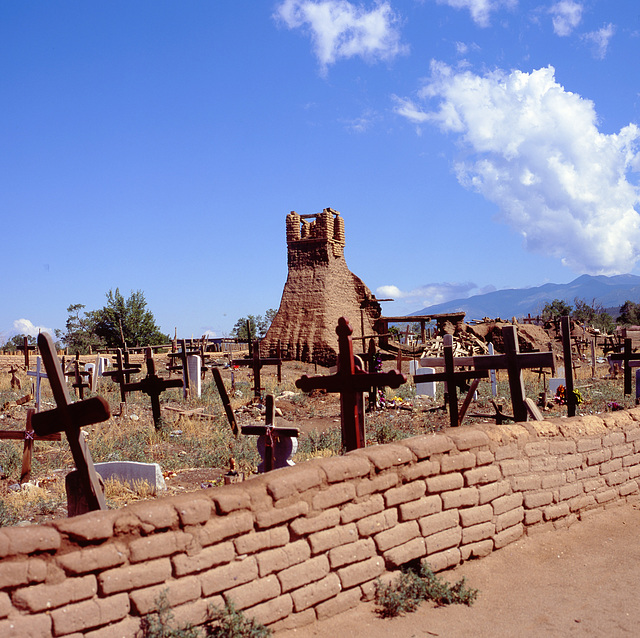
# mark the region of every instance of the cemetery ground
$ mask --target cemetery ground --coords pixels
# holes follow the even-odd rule
[[[205,375],[200,398],[184,399],[181,387],[167,390],[161,395],[163,428],[155,430],[149,397],[139,392],[130,393],[122,411],[119,385],[106,378],[101,378],[97,393],[109,402],[112,417],[107,421],[84,429],[94,462],[135,461],[160,464],[167,487],[158,497],[220,486],[233,463],[236,471],[247,477],[256,472],[260,460],[254,436],[233,435],[210,370]],[[25,525],[67,516],[64,476],[75,467],[65,436],[59,441],[35,441],[30,481],[20,486],[24,443],[20,440],[0,440],[0,526]],[[307,395],[295,387],[295,381],[303,375],[323,374],[329,372],[310,364],[291,361],[283,363],[281,383],[277,383],[275,369],[261,371],[264,390],[276,397],[276,425],[299,428],[298,449],[292,460],[298,464],[316,456],[329,456],[341,453],[340,408],[339,395],[315,391]],[[396,390],[386,389],[383,408],[366,413],[366,436],[368,445],[381,444],[419,434],[439,431],[449,426],[449,415],[443,407],[442,383],[435,399],[415,396],[415,385],[410,381]],[[596,414],[614,409],[635,407],[635,397],[623,395],[622,379],[608,379],[608,365],[600,364],[593,379],[590,364],[577,367],[575,386],[583,398],[577,414]],[[24,431],[27,411],[35,405],[33,399],[21,403],[32,391],[32,380],[21,367],[17,373],[22,389],[12,388],[9,368],[23,362],[19,356],[0,356],[0,430]],[[250,369],[241,367],[233,371],[235,383],[232,390],[232,371],[221,357],[213,363],[219,364],[238,425],[264,423],[264,408],[253,399],[253,377]],[[130,485],[110,479],[104,483],[108,508],[122,507],[131,501],[156,497],[145,483]],[[478,388],[478,400],[470,405],[464,423],[493,421],[488,415],[495,414],[489,381],[483,379]],[[506,371],[498,371],[498,402],[504,414],[512,414]],[[536,400],[544,389],[544,381],[536,372],[524,371],[526,395]],[[545,417],[566,416],[566,406],[557,403],[549,395]],[[54,404],[47,380],[42,380],[41,410],[50,409]],[[158,369],[165,378],[165,355],[156,355]],[[384,371],[396,368],[396,361],[384,361]],[[143,355],[132,355],[131,363],[143,363]],[[81,357],[81,363],[93,363],[95,356]],[[85,390],[85,398],[96,394]]]

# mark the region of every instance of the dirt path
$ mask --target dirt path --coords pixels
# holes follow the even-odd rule
[[[544,532],[521,540],[480,560],[469,562],[447,573],[447,579],[453,581],[466,576],[469,585],[481,590],[473,607],[455,605],[439,608],[425,603],[414,613],[395,619],[381,619],[376,616],[373,604],[362,604],[358,608],[309,627],[274,633],[275,638],[299,638],[327,636],[357,638],[387,638],[391,636],[426,638],[431,636],[489,638],[580,636],[637,636],[640,632],[640,537],[640,510],[637,506],[623,505],[590,515],[567,529]]]

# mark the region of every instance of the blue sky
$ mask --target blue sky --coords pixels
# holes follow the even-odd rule
[[[397,299],[384,305],[385,314],[399,314],[483,291],[567,282],[582,274],[639,273],[640,5],[634,0],[401,0],[350,2],[345,0],[223,1],[32,1],[0,4],[0,198],[3,274],[0,284],[0,341],[12,334],[64,327],[69,304],[83,303],[89,311],[104,306],[108,289],[141,290],[162,331],[182,337],[229,334],[237,318],[278,307],[286,276],[285,216],[291,209],[303,214],[334,208],[346,219],[346,264],[379,296]]]

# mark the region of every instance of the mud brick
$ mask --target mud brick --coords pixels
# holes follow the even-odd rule
[[[494,514],[497,516],[510,510],[515,509],[521,506],[523,502],[523,495],[520,493],[516,493],[504,496],[494,500],[492,503]]]
[[[294,565],[301,563],[309,558],[311,554],[310,548],[306,540],[300,540],[295,542],[289,543],[283,547],[261,552],[257,557],[259,573],[261,578],[273,572],[286,569]]]
[[[580,511],[594,507],[598,504],[597,503],[593,494],[587,495],[581,495],[569,501],[570,512],[575,512]]]
[[[352,452],[352,456],[361,456],[367,458],[375,467],[378,472],[394,467],[407,464],[417,459],[410,449],[406,446],[402,444],[386,444],[386,445],[367,447]]]
[[[511,478],[511,484],[514,491],[525,492],[533,490],[537,490],[541,488],[542,480],[540,476],[534,475],[526,475],[522,476],[515,476]]]
[[[625,440],[628,442],[634,442],[640,440],[640,428],[636,427],[635,428],[629,429],[625,431]]]
[[[587,454],[586,461],[587,465],[598,465],[604,462],[609,460],[611,456],[611,450],[609,449],[605,450],[599,449],[595,451]]]
[[[401,545],[392,548],[383,553],[383,557],[387,566],[392,570],[408,562],[422,557],[426,555],[426,545],[423,538],[419,537],[411,540]]]
[[[346,524],[380,512],[384,509],[384,500],[382,496],[378,494],[375,494],[359,502],[346,505],[341,511],[340,515],[342,524]]]
[[[364,518],[357,522],[357,528],[360,536],[367,537],[393,527],[398,521],[398,513],[396,509],[391,510],[387,510],[371,516]]]
[[[129,596],[125,593],[121,593],[114,596],[89,600],[62,607],[51,612],[51,617],[53,625],[53,633],[58,636],[68,634],[77,631],[81,631],[98,627],[119,621],[129,613],[130,607]]]
[[[37,615],[21,616],[14,618],[0,621],[0,635],[4,638],[49,638],[52,634],[52,624],[50,614],[41,614]]]
[[[321,467],[326,476],[329,483],[342,482],[351,479],[366,476],[371,472],[371,465],[367,458],[360,456],[349,454],[342,456],[323,459]]]
[[[333,548],[329,552],[329,559],[332,570],[352,563],[361,561],[372,557],[376,551],[376,547],[374,541],[370,538],[366,538],[349,544]]]
[[[632,478],[637,478],[640,474],[640,465],[635,465],[633,466],[629,466],[627,469],[629,473],[629,477]]]
[[[236,555],[233,542],[229,541],[228,542],[220,543],[210,547],[206,547],[196,553],[190,554],[180,554],[172,557],[172,561],[174,572],[177,577],[180,577],[215,567],[222,564],[228,563],[234,559]]]
[[[489,450],[476,450],[476,462],[478,466],[490,464],[495,462],[495,457],[494,453]]]
[[[472,526],[492,520],[493,514],[493,509],[491,505],[487,504],[485,505],[465,509],[461,509],[459,513],[461,525],[464,527]]]
[[[595,451],[601,448],[602,444],[601,437],[591,438],[579,439],[576,443],[576,451],[580,453],[590,452]]]
[[[524,452],[526,456],[531,457],[539,456],[547,454],[549,450],[549,441],[545,440],[536,440],[528,442],[524,445]]]
[[[12,609],[12,605],[11,600],[9,596],[6,592],[0,592],[0,618],[4,618],[8,616]]]
[[[286,617],[293,611],[293,603],[290,595],[286,594],[251,607],[245,610],[245,617],[249,618],[253,618],[258,622],[264,625],[269,625]]]
[[[273,574],[264,578],[258,579],[228,590],[224,591],[223,596],[227,602],[232,602],[239,609],[244,609],[278,597],[281,593],[280,583],[276,575]]]
[[[222,515],[228,514],[240,510],[249,509],[251,505],[250,497],[248,491],[241,487],[232,486],[224,486],[215,490],[215,495],[211,497],[215,504],[217,512]]]
[[[507,445],[503,445],[495,449],[495,460],[499,462],[508,459],[513,459],[517,457],[519,453],[519,449],[517,443],[512,443]]]
[[[315,609],[318,620],[323,620],[344,612],[357,606],[361,599],[361,591],[358,587],[339,594],[333,598],[317,605]]]
[[[211,517],[213,509],[213,504],[211,500],[207,498],[197,498],[185,497],[175,504],[175,508],[178,514],[182,526],[205,524]]]
[[[328,488],[317,493],[313,498],[312,503],[313,509],[323,511],[335,506],[345,503],[354,499],[356,495],[356,489],[354,483],[346,483],[342,484],[335,484]]]
[[[60,547],[61,543],[61,537],[59,532],[54,528],[42,525],[32,525],[34,526],[4,528],[3,532],[3,536],[6,540],[4,556],[19,555],[29,554],[37,552],[54,551]]]
[[[315,610],[310,608],[298,613],[291,613],[285,618],[271,625],[270,628],[274,631],[294,630],[308,625],[316,621],[316,616]]]
[[[47,574],[47,565],[42,559],[32,558],[25,561],[13,561],[7,560],[0,562],[0,590],[44,581]]]
[[[414,501],[425,495],[426,489],[426,485],[424,481],[415,481],[404,485],[387,490],[384,495],[385,503],[387,508],[390,508],[401,503],[405,503],[409,501]]]
[[[40,584],[19,589],[13,593],[13,604],[20,609],[25,609],[33,613],[55,608],[90,598],[97,593],[97,582],[94,575],[75,578],[69,578],[58,584],[54,585]]]
[[[528,493],[524,494],[524,504],[527,509],[532,509],[544,506],[549,504],[553,502],[553,492],[549,491],[545,491],[541,492]]]
[[[163,594],[166,594],[166,600],[170,608],[195,600],[200,597],[201,591],[201,587],[199,579],[194,576],[189,576],[150,587],[133,591],[129,594],[134,610],[140,615],[144,615],[158,610],[158,602]]]
[[[83,633],[84,638],[138,638],[141,634],[141,622],[139,618],[127,617],[120,621],[102,628]]]
[[[494,544],[492,539],[487,539],[476,542],[467,544],[460,547],[460,552],[462,560],[464,561],[475,558],[480,558],[488,556],[493,550],[493,546]],[[463,536],[464,538],[464,531]]]
[[[324,473],[319,466],[311,464],[305,464],[290,468],[286,468],[272,472],[267,485],[267,490],[274,500],[279,500],[304,493],[308,490],[319,486],[323,483],[324,477]]]
[[[219,608],[224,605],[224,601],[221,596],[210,599],[198,599],[175,607],[171,609],[173,616],[173,624],[178,627],[183,627],[187,625],[200,625],[206,622],[209,616],[209,606],[214,605]]]
[[[510,482],[507,480],[480,486],[478,489],[479,499],[479,505],[489,503],[500,497],[510,493],[511,489]]]
[[[417,500],[402,504],[399,508],[400,514],[400,520],[404,522],[409,520],[413,520],[419,518],[442,511],[442,500],[440,495],[434,495],[426,496]]]
[[[496,532],[500,532],[520,522],[524,519],[524,507],[519,507],[517,508],[506,512],[495,517],[495,528]]]
[[[128,552],[125,546],[118,544],[110,543],[110,544],[93,548],[84,548],[56,557],[57,564],[61,566],[67,573],[75,575],[82,574],[94,571],[100,571],[123,564],[127,558]]]
[[[533,457],[530,460],[530,471],[535,473],[544,472],[551,472],[557,470],[558,462],[558,457],[545,455],[547,456]]]
[[[502,531],[495,536],[493,540],[495,549],[499,549],[519,539],[524,533],[524,527],[521,522],[520,523]]]
[[[449,510],[443,512],[424,517],[419,520],[420,529],[422,536],[429,536],[438,532],[458,526],[459,522],[459,514],[458,510]]]
[[[384,491],[397,485],[400,480],[396,472],[388,472],[371,479],[365,479],[357,483],[356,488],[357,496],[360,497],[374,493]]]
[[[507,477],[515,475],[527,473],[530,469],[530,461],[527,459],[510,459],[499,462],[499,465],[503,475]]]
[[[418,523],[415,521],[409,521],[409,522],[397,524],[393,528],[380,532],[374,536],[375,543],[379,551],[383,552],[391,548],[406,542],[419,536],[420,530]]]
[[[299,612],[335,596],[341,591],[341,584],[340,579],[337,574],[332,573],[321,580],[310,584],[295,591],[291,594],[293,599],[294,611]]]
[[[570,454],[561,456],[558,460],[557,469],[561,471],[573,469],[581,467],[583,461],[581,454]]]
[[[453,508],[466,507],[478,505],[479,501],[479,493],[477,487],[468,487],[460,489],[441,493],[441,496],[444,510]]]
[[[558,491],[558,496],[557,501],[563,501],[568,500],[577,496],[583,493],[583,488],[581,483],[576,482],[561,487]]]
[[[640,465],[640,453],[636,453],[638,454],[631,454],[623,458],[623,467],[627,467],[635,465]]]
[[[249,512],[242,512],[226,516],[217,516],[208,521],[198,530],[198,539],[202,545],[212,545],[232,536],[237,536],[253,529],[253,518]]]
[[[285,527],[277,527],[259,532],[253,532],[239,537],[234,540],[236,550],[239,555],[246,554],[251,554],[266,549],[282,546],[289,542],[289,530]]]
[[[116,511],[95,511],[83,515],[56,521],[52,524],[62,535],[66,535],[71,539],[81,541],[92,541],[105,540],[114,536],[114,523],[121,514]]]
[[[618,471],[622,469],[622,459],[618,458],[617,459],[613,459],[604,463],[600,464],[600,472],[602,475]]]
[[[462,537],[462,527],[456,527],[454,528],[448,529],[429,536],[425,539],[427,551],[427,556],[459,545]]]
[[[150,533],[154,531],[177,527],[179,523],[178,513],[171,503],[166,501],[146,501],[134,503],[127,508],[129,512],[135,515],[140,522],[142,528],[145,533]]]
[[[281,586],[283,593],[299,588],[323,578],[330,572],[330,564],[327,555],[321,555],[278,572],[277,577]]]
[[[553,455],[575,454],[577,449],[575,440],[550,440],[549,443],[549,453]]]
[[[480,447],[489,446],[490,440],[486,433],[480,430],[477,430],[464,428],[457,431],[447,433],[452,440],[459,451],[463,451]]]
[[[585,480],[582,484],[585,492],[590,492],[602,489],[606,486],[606,482],[604,477],[599,477],[591,480]]]
[[[446,473],[456,471],[472,468],[476,466],[476,455],[467,451],[456,454],[451,454],[443,456],[440,461],[442,473]]]
[[[385,571],[385,565],[384,561],[381,557],[375,556],[371,558],[348,566],[338,570],[338,574],[343,589],[348,589],[357,585],[374,579]]]
[[[461,562],[461,551],[456,547],[429,555],[423,562],[427,564],[433,572],[438,572],[457,565]]]
[[[464,487],[464,479],[462,474],[458,472],[427,478],[427,489],[429,493],[434,493],[458,489]]]
[[[479,542],[487,539],[491,539],[496,531],[496,525],[492,522],[487,522],[463,528],[462,535],[461,544],[466,545]]]
[[[397,577],[397,572],[390,572],[386,571],[374,581],[369,581],[363,584],[358,588],[362,594],[361,600],[369,602],[375,599],[376,592],[378,588],[378,580],[382,586],[387,586],[392,584]]]
[[[267,509],[256,513],[255,517],[258,528],[266,528],[271,527],[307,514],[309,510],[309,504],[305,501],[298,501],[291,505],[286,507]]]
[[[178,531],[170,531],[162,533],[140,538],[133,541],[129,544],[130,560],[133,563],[145,561],[170,555],[185,551],[193,542],[193,536],[184,532]]]
[[[98,579],[99,584],[102,595],[108,595],[124,591],[129,591],[163,582],[171,577],[171,562],[169,558],[163,558],[137,565],[118,567],[99,574]]]
[[[613,472],[606,475],[605,479],[608,486],[613,486],[621,484],[625,482],[629,479],[629,474],[627,470],[622,470],[617,472]]]
[[[558,487],[566,483],[567,479],[566,473],[562,472],[555,472],[542,477],[542,489],[548,489]]]
[[[409,482],[437,474],[440,472],[440,465],[439,461],[433,460],[425,460],[408,466],[403,469],[402,477],[404,481]]]
[[[358,538],[358,529],[354,523],[317,532],[308,537],[311,548],[312,554],[316,554],[324,552],[337,546],[355,542]]]
[[[490,465],[488,466],[475,468],[464,472],[465,481],[467,486],[483,485],[499,481],[502,477],[499,467],[496,465]]]
[[[599,476],[600,472],[599,470],[599,466],[592,466],[583,468],[576,470],[575,474],[576,480],[581,481],[585,479],[593,478]]]
[[[638,484],[635,480],[631,480],[619,486],[619,493],[621,497],[625,497],[638,491]]]
[[[443,454],[454,448],[453,442],[450,438],[443,434],[432,434],[413,437],[404,440],[403,444],[411,450],[418,460],[425,459],[437,454]]]
[[[199,575],[202,588],[202,592],[204,596],[210,596],[239,585],[249,582],[258,578],[258,571],[256,558],[252,556],[240,561],[235,561],[226,565],[220,566],[203,573]]]
[[[323,512],[315,516],[300,518],[296,519],[290,524],[290,528],[293,533],[298,536],[302,536],[313,533],[339,525],[340,521],[340,510],[335,508]]]
[[[630,443],[611,447],[611,458],[613,459],[630,455],[634,453],[634,446]]]
[[[602,437],[602,445],[605,447],[610,447],[622,444],[626,442],[626,437],[624,432],[612,432],[607,434]]]
[[[567,516],[570,512],[569,504],[565,502],[558,504],[549,506],[544,509],[543,514],[546,521],[553,520],[564,516]]]

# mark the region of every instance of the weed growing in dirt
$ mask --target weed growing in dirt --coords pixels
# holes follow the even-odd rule
[[[156,600],[157,611],[143,617],[142,622],[142,630],[144,638],[202,638],[201,632],[189,624],[183,627],[174,627],[175,619],[168,602],[166,591],[163,591]]]
[[[294,458],[294,462],[299,462],[320,456],[330,456],[342,454],[342,438],[340,425],[323,431],[312,430],[307,433],[300,436],[298,444],[298,450]]]
[[[411,564],[404,568],[398,578],[390,584],[385,585],[378,579],[375,597],[376,603],[379,607],[378,612],[382,617],[392,617],[415,610],[422,601],[431,600],[437,605],[458,604],[472,605],[478,594],[478,590],[468,587],[464,578],[454,584],[450,584],[435,574],[426,563],[422,563],[418,566]]]

